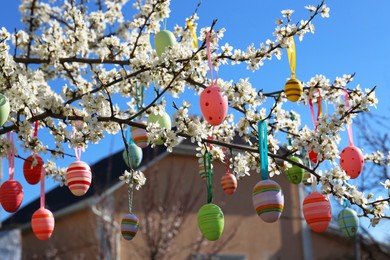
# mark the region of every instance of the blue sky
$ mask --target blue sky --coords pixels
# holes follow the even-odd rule
[[[314,22],[317,32],[313,35],[307,35],[302,43],[296,40],[297,56],[297,76],[300,80],[307,81],[317,74],[323,74],[332,80],[339,75],[357,73],[351,87],[360,84],[363,88],[377,86],[377,95],[380,99],[376,113],[385,114],[390,109],[388,104],[390,81],[390,37],[388,25],[388,10],[390,10],[390,1],[386,0],[365,1],[361,0],[347,0],[339,1],[332,0],[325,2],[330,8],[330,19],[317,18]],[[308,18],[309,12],[303,7],[308,4],[316,5],[321,1],[304,1],[298,0],[280,1],[263,1],[253,0],[241,1],[203,0],[198,13],[200,17],[199,23],[200,27],[209,26],[213,19],[218,18],[217,28],[226,27],[225,38],[219,43],[223,46],[226,42],[235,47],[244,49],[248,45],[253,42],[257,45],[261,42],[273,38],[272,34],[275,27],[275,19],[281,17],[280,11],[284,9],[292,9],[296,11],[293,16],[294,21]],[[262,88],[266,91],[274,91],[283,88],[284,84],[290,73],[285,52],[281,61],[274,60],[265,62],[265,66],[253,73],[245,70],[245,65],[221,68],[220,77],[227,79],[233,79],[249,77],[252,82],[258,89]],[[83,160],[91,164],[113,152],[120,150],[123,146],[119,135],[113,137],[108,135],[99,145],[91,146],[82,156]],[[18,11],[19,1],[4,1],[0,10],[0,27],[5,27],[10,31],[24,28],[20,21],[20,15]],[[184,25],[184,19],[192,14],[197,2],[193,0],[184,1],[178,0],[172,0],[172,8],[171,17],[167,21],[167,28],[172,30],[175,24]],[[23,205],[39,196],[39,186],[29,186],[23,179],[20,160],[16,160],[16,173],[15,178],[21,181],[25,189],[25,197]],[[300,107],[298,110],[309,115],[308,107]],[[46,186],[47,190],[52,188],[55,184],[49,180]],[[67,159],[60,166],[66,166],[73,160]],[[193,113],[200,113],[195,107]],[[8,216],[2,210],[2,217]],[[8,178],[6,170],[4,178]]]

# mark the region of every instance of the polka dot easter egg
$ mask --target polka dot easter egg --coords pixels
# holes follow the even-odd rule
[[[32,185],[36,184],[40,181],[44,162],[40,156],[36,155],[31,155],[25,160],[23,166],[23,170],[24,176],[27,182]]]
[[[264,222],[271,223],[277,221],[280,217],[282,213],[284,206],[284,197],[280,185],[274,181],[270,180],[262,180],[255,185],[253,189],[253,205],[257,213]]]
[[[135,236],[137,234],[139,227],[139,219],[133,214],[127,214],[122,218],[121,225],[121,233],[124,239],[128,240],[132,240]]]
[[[303,88],[301,82],[293,77],[286,82],[284,89],[285,94],[288,100],[294,102],[298,101],[301,96],[303,92]]]
[[[231,195],[236,191],[237,187],[237,180],[236,178],[233,174],[229,173],[228,173],[223,176],[222,175],[221,181],[221,185],[223,190],[227,195]]]
[[[55,224],[55,220],[53,215],[51,211],[44,208],[41,208],[34,212],[34,213],[31,220],[31,224],[33,231],[36,237],[40,240],[46,240],[50,238],[54,230]]]
[[[211,241],[215,241],[219,239],[223,232],[224,226],[224,215],[221,209],[215,204],[210,203],[202,206],[199,211],[197,217],[198,221],[198,225],[202,234],[207,240]]]
[[[351,179],[357,178],[360,174],[361,173],[364,166],[364,157],[361,150],[358,148],[354,146],[348,146],[341,152],[340,157],[340,164],[341,168],[345,171],[347,175],[351,177]]]
[[[318,192],[313,192],[304,199],[303,204],[303,209],[304,217],[307,223],[313,231],[321,233],[325,231],[329,225],[331,220],[331,206],[329,201],[327,197],[322,194]]]
[[[167,30],[162,30],[155,35],[154,40],[155,49],[158,56],[161,57],[161,56],[165,51],[167,47],[171,47],[175,45],[176,43],[176,39],[173,33]]]
[[[88,164],[82,161],[74,161],[68,168],[66,172],[65,179],[66,177],[67,184],[71,192],[76,196],[81,196],[85,194],[88,190],[90,186],[92,179],[92,175],[91,170]]]
[[[22,186],[18,181],[11,179],[12,180],[8,180],[1,185],[0,190],[0,200],[1,204],[5,211],[6,211],[10,213],[16,212],[19,208],[22,202],[24,195],[24,191]]]
[[[228,108],[228,101],[226,97],[222,95],[219,87],[214,84],[203,90],[200,96],[200,103],[201,111],[206,121],[210,124],[214,126],[220,125],[224,120],[227,114]]]
[[[359,224],[359,220],[355,211],[349,208],[345,208],[338,214],[337,221],[339,226],[343,234],[348,237],[353,237],[357,234]]]

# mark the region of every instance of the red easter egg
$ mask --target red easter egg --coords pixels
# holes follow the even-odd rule
[[[30,155],[24,162],[23,167],[23,171],[25,178],[28,183],[33,185],[36,184],[40,181],[41,177],[42,170],[44,163],[44,162],[40,156],[36,155]],[[34,159],[35,156],[35,161]]]
[[[40,240],[46,240],[50,238],[54,230],[55,222],[54,217],[51,211],[44,208],[39,208],[41,209],[36,210],[33,215],[31,221],[31,223],[32,229],[36,237]]]
[[[310,150],[308,154],[309,154],[309,158],[313,163],[317,163],[318,161],[318,153],[317,153],[312,150]]]
[[[331,218],[331,206],[329,201],[327,197],[322,194],[318,192],[313,192],[306,197],[303,202],[303,211],[304,217],[307,223],[313,231],[318,232],[324,232],[330,224]]]
[[[88,164],[82,161],[75,161],[67,169],[65,177],[69,188],[72,193],[77,196],[81,196],[85,194],[88,190],[90,186],[92,178],[91,170]]]
[[[228,173],[223,176],[222,175],[221,181],[221,185],[223,190],[227,195],[231,195],[236,191],[237,187],[237,180],[236,178],[233,174],[229,173]]]
[[[200,98],[200,104],[202,113],[204,117],[208,123],[214,126],[221,124],[224,120],[227,114],[228,106],[228,101],[226,97],[221,94],[219,87],[214,84],[207,88],[201,93]]]
[[[24,193],[24,191],[22,185],[17,181],[12,179],[5,182],[1,185],[0,190],[0,200],[1,204],[6,211],[12,213],[17,211],[21,204],[23,199]]]
[[[353,146],[350,145],[343,150],[340,155],[340,164],[341,168],[345,171],[347,175],[351,177],[351,179],[357,178],[362,171],[362,170],[364,166],[364,157],[362,152],[359,148],[352,145]]]

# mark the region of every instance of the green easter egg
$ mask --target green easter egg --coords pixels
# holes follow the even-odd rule
[[[2,94],[0,94],[0,126],[3,126],[8,119],[8,118],[10,111],[10,105],[8,100],[7,97]]]
[[[148,118],[147,123],[159,123],[160,127],[170,130],[171,128],[171,120],[169,116],[165,111],[163,114],[163,115],[151,113]],[[156,142],[157,145],[161,145],[165,142],[164,141],[160,139]]]
[[[285,173],[287,176],[290,182],[294,184],[298,184],[301,183],[302,180],[305,172],[304,169],[301,168],[295,165],[293,165],[293,166],[285,171]],[[302,160],[300,158],[293,156],[289,159],[297,163],[303,164]]]
[[[355,211],[349,208],[344,208],[338,215],[337,221],[340,228],[343,234],[347,237],[354,237],[358,231],[359,221],[358,217]]]
[[[132,169],[137,169],[138,167],[141,163],[143,156],[142,148],[138,147],[135,143],[132,143],[128,145],[128,151],[124,150],[122,155],[126,165]]]
[[[222,210],[215,204],[210,203],[202,206],[198,213],[198,225],[202,234],[206,239],[210,241],[214,241],[219,239],[223,232],[224,226],[224,216]]]
[[[159,32],[155,35],[154,42],[154,43],[157,55],[160,57],[167,47],[172,46],[176,44],[176,39],[173,33],[167,30],[164,30]]]

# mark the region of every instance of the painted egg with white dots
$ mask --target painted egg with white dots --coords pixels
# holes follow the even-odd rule
[[[227,114],[228,108],[228,101],[226,97],[222,94],[220,89],[217,85],[213,84],[205,89],[200,96],[200,105],[202,113],[206,121],[210,124],[214,126],[220,125],[224,120]]]
[[[55,224],[55,220],[53,215],[51,211],[47,209],[43,208],[39,208],[41,209],[36,210],[33,215],[31,220],[31,224],[33,232],[38,239],[41,240],[46,240],[50,238],[54,230]]]
[[[74,161],[68,168],[66,172],[65,179],[66,177],[67,184],[71,192],[76,196],[81,196],[85,194],[88,190],[90,186],[92,179],[92,174],[91,169],[88,164],[82,161]]]
[[[340,155],[340,165],[341,167],[351,179],[357,178],[360,174],[361,173],[364,166],[364,157],[362,152],[358,147],[351,145],[343,149],[343,150]]]
[[[122,218],[121,225],[121,233],[124,239],[128,240],[132,240],[135,236],[137,233],[139,229],[139,221],[138,217],[133,214],[127,214]]]

